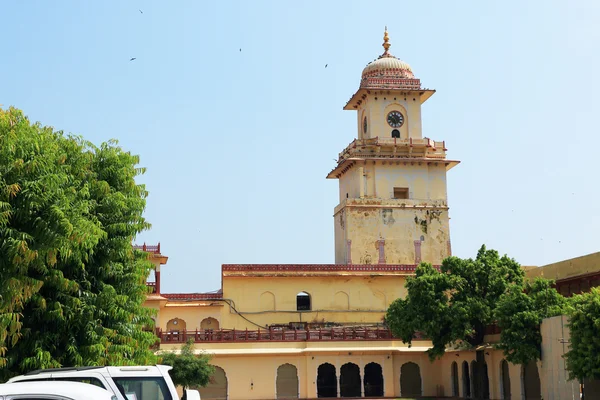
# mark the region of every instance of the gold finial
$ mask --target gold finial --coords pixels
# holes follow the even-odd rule
[[[389,42],[389,38],[387,30],[387,26],[385,26],[384,38],[384,42],[382,45],[384,48],[385,49],[384,54],[387,54],[389,49],[391,45]]]

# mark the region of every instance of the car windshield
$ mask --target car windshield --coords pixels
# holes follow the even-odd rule
[[[163,377],[113,377],[116,384],[122,395],[128,400],[173,400]]]

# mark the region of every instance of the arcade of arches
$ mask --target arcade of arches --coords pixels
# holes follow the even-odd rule
[[[353,397],[380,397],[384,396],[384,385],[383,370],[380,364],[373,362],[366,364],[362,372],[358,364],[349,362],[342,365],[338,377],[336,367],[329,363],[324,363],[319,366],[317,372],[317,397],[322,398]],[[415,363],[416,370],[406,373],[414,375],[407,376],[408,380],[420,379],[419,368]],[[419,388],[418,396],[421,393]]]

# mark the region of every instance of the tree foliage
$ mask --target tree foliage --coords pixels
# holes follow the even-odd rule
[[[133,250],[131,244],[136,235],[150,226],[142,216],[147,194],[143,185],[137,185],[134,178],[145,171],[137,167],[138,157],[124,151],[113,140],[97,147],[79,137],[67,136],[48,127],[30,123],[21,111],[12,108],[7,111],[0,110],[0,363],[5,376],[40,368],[64,366],[153,363],[156,359],[149,347],[157,341],[153,333],[144,331],[143,327],[151,324],[150,311],[141,306],[147,292],[145,281],[152,266],[144,253]]]
[[[399,337],[406,343],[411,343],[416,332],[421,332],[432,341],[433,347],[427,351],[431,359],[442,357],[447,346],[455,346],[465,342],[474,347],[482,345],[486,327],[494,322],[496,308],[499,301],[510,285],[522,285],[524,273],[517,262],[505,255],[500,257],[496,250],[488,250],[482,245],[475,259],[461,259],[457,257],[450,257],[444,260],[439,271],[429,264],[423,263],[417,267],[415,277],[408,278],[406,285],[408,293],[406,299],[397,299],[390,306],[386,315],[386,321],[395,335]]]
[[[574,296],[570,299],[569,322],[568,326],[570,330],[570,342],[569,351],[565,354],[566,362],[566,368],[569,372],[569,378],[581,381],[585,379],[600,379],[600,360],[598,356],[600,353],[600,288],[592,288],[590,292]]]
[[[169,372],[172,379],[175,384],[184,388],[197,387],[204,387],[209,383],[210,379],[214,372],[214,368],[210,363],[210,357],[204,354],[198,355],[194,354],[193,340],[189,339],[187,343],[182,346],[179,354],[172,352],[165,352],[161,354],[162,360],[160,363],[174,367]]]
[[[501,329],[500,340],[496,347],[503,350],[506,360],[514,364],[521,364],[525,365],[529,362],[541,359],[541,339],[540,326],[544,318],[560,315],[564,312],[567,300],[552,287],[553,281],[540,278],[536,278],[533,282],[527,281],[524,286],[520,285],[512,285],[507,292],[501,297],[496,310],[497,324]]]

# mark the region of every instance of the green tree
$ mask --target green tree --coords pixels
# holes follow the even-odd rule
[[[421,332],[432,341],[432,348],[428,350],[430,359],[441,357],[448,346],[466,345],[477,349],[477,360],[474,372],[475,380],[475,396],[482,399],[485,395],[485,372],[483,342],[486,327],[494,322],[495,312],[499,300],[512,284],[522,285],[524,273],[519,264],[507,256],[500,257],[496,250],[488,250],[482,245],[475,259],[461,259],[457,257],[450,257],[444,260],[439,271],[425,262],[417,267],[415,276],[407,280],[406,286],[408,293],[406,299],[397,299],[390,306],[386,314],[386,321],[395,335],[410,345],[417,332]]]
[[[132,250],[131,244],[136,235],[150,226],[142,216],[147,194],[143,186],[136,183],[134,178],[145,171],[137,167],[138,157],[125,152],[112,141],[97,147],[79,137],[67,136],[48,127],[30,123],[21,111],[12,108],[7,111],[0,110],[0,342],[2,374],[8,376],[39,368],[62,366],[153,363],[156,359],[149,347],[157,341],[153,333],[144,331],[143,327],[151,323],[150,311],[141,306],[147,291],[145,282],[151,267],[146,254]]]
[[[541,359],[541,344],[542,340],[540,326],[544,318],[560,315],[564,312],[567,300],[552,287],[553,281],[539,278],[533,281],[527,281],[524,285],[512,285],[504,295],[502,295],[495,311],[497,323],[501,329],[500,340],[496,347],[503,350],[506,360],[514,364],[526,364],[530,361]]]
[[[169,373],[173,381],[176,385],[181,386],[185,389],[189,388],[204,387],[209,383],[210,379],[214,372],[214,368],[210,363],[210,358],[207,354],[195,355],[193,341],[191,338],[182,346],[179,354],[172,352],[164,352],[159,355],[163,358],[160,363],[174,367]]]
[[[576,379],[582,382],[586,379],[600,379],[600,360],[598,356],[600,353],[600,288],[592,288],[590,292],[578,295],[574,295],[570,300],[570,305],[569,314],[570,344],[569,351],[565,354],[566,362],[566,369],[568,370],[570,379]]]

